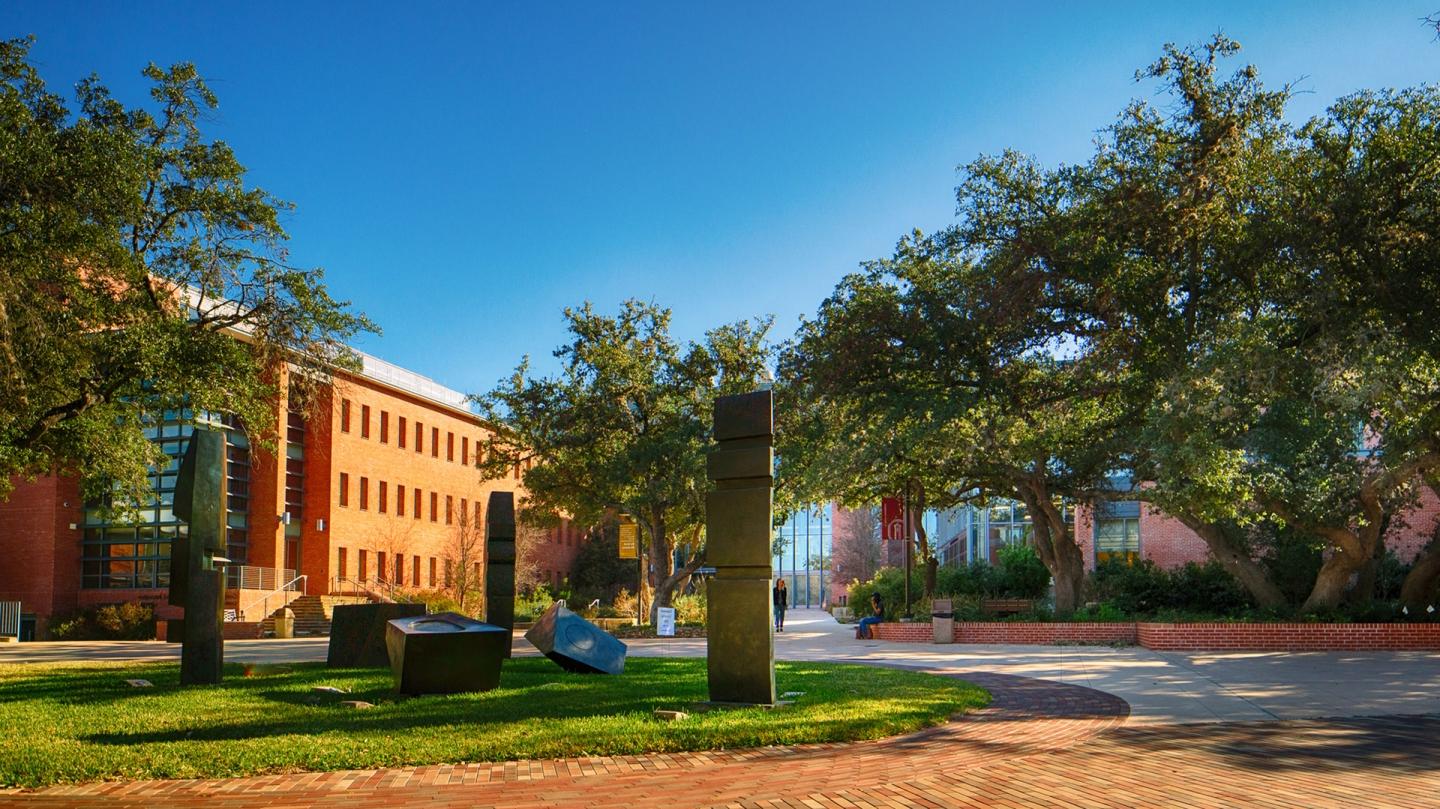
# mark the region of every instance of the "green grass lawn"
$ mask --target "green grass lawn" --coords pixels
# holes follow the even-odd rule
[[[705,660],[631,658],[619,677],[567,674],[543,657],[507,661],[500,689],[484,693],[408,698],[394,694],[388,669],[330,670],[317,663],[250,671],[228,664],[223,685],[180,689],[177,663],[0,665],[0,785],[27,786],[109,779],[222,777],[277,772],[669,751],[686,751],[879,738],[940,724],[953,714],[988,704],[988,692],[960,680],[891,669],[823,663],[776,663],[778,691],[803,691],[792,706],[772,711],[753,709],[710,712],[667,723],[652,718],[653,709],[685,709],[706,698]],[[310,689],[323,684],[345,689],[348,695],[317,697]],[[358,710],[338,706],[346,698],[372,702],[375,708]],[[127,677],[153,681],[152,689],[131,689]]]

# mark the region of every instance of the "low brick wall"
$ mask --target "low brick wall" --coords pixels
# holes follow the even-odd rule
[[[1134,644],[1136,640],[1136,625],[1132,623],[1060,623],[994,622],[955,622],[953,638],[956,643],[1040,645],[1063,643],[1101,644],[1123,643]],[[882,623],[874,627],[876,637],[881,640],[912,643],[933,643],[933,631],[931,623]]]
[[[1408,650],[1440,650],[1440,623],[1365,623],[1343,624],[1307,623],[1138,623],[1138,638],[1140,645],[1155,650],[1193,651],[1204,650],[1320,651]]]
[[[1013,622],[956,622],[954,636],[956,643],[1011,644],[1024,644],[1047,645],[1061,643],[1096,644],[1134,644],[1137,640],[1136,623],[1067,623],[1063,622],[1045,623]]]
[[[1085,644],[1137,644],[1148,649],[1175,651],[1307,651],[1440,650],[1440,623],[1342,624],[1304,623],[1042,623],[1020,622],[957,622],[954,626],[954,643],[1045,645],[1068,643]],[[933,643],[931,623],[882,623],[873,627],[876,639],[907,643]]]
[[[227,640],[258,639],[261,635],[261,622],[244,622],[228,621],[223,623],[223,638]]]

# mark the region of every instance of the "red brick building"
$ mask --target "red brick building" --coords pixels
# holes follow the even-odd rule
[[[484,481],[477,467],[490,428],[466,407],[464,396],[429,379],[373,357],[363,356],[359,373],[341,372],[305,414],[285,407],[288,380],[282,377],[275,415],[283,430],[275,454],[251,446],[244,433],[222,419],[186,412],[165,412],[148,432],[173,459],[166,468],[151,471],[155,498],[127,525],[105,522],[97,504],[82,503],[75,480],[52,476],[18,484],[7,502],[0,502],[0,553],[13,562],[0,567],[0,601],[19,601],[42,639],[51,617],[87,607],[129,601],[152,604],[163,617],[179,613],[167,605],[170,541],[183,529],[170,509],[178,460],[195,421],[227,430],[227,504],[229,587],[243,590],[226,605],[241,610],[246,594],[262,594],[293,582],[298,594],[445,589],[447,560],[461,558],[457,544],[469,526],[483,526],[488,495],[497,491],[522,492],[522,468],[501,480]],[[566,581],[583,536],[566,523],[556,530],[531,538],[529,557],[521,562],[556,584]],[[483,554],[483,530],[477,532],[477,554]]]

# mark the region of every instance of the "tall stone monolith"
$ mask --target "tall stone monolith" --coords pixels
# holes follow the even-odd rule
[[[489,497],[486,520],[485,601],[485,621],[513,633],[515,592],[516,532],[514,494],[509,492],[492,492]],[[513,638],[512,634],[507,636],[505,644],[505,657],[511,657]]]
[[[714,447],[708,459],[708,475],[714,487],[706,502],[706,560],[717,571],[708,585],[707,660],[710,701],[715,703],[773,705],[776,700],[770,587],[771,558],[773,459],[773,399],[770,390],[717,398],[714,409]]]
[[[217,684],[222,680],[223,640],[224,562],[217,562],[225,553],[225,435],[221,432],[197,428],[193,432],[178,470],[173,505],[175,515],[188,524],[187,538],[172,543],[169,603],[184,608],[181,666],[181,684]]]

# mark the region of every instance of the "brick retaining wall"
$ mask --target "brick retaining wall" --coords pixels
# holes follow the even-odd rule
[[[1134,644],[1137,639],[1136,625],[1132,623],[1076,623],[980,622],[955,622],[953,633],[954,643],[967,643],[1041,645],[1061,643],[1107,644],[1116,643]],[[875,626],[876,636],[880,640],[914,643],[930,643],[934,640],[931,623],[884,623]]]
[[[1042,645],[1062,643],[1097,644],[1137,644],[1150,649],[1178,651],[1224,650],[1297,651],[1440,650],[1440,623],[1346,624],[1296,623],[1039,623],[1017,622],[956,622],[953,629],[955,643]],[[930,623],[885,623],[874,626],[876,639],[895,642],[933,643],[933,631]]]
[[[1440,650],[1440,623],[1364,623],[1342,624],[1306,623],[1138,623],[1138,640],[1141,646],[1158,650],[1359,651],[1368,650]]]

